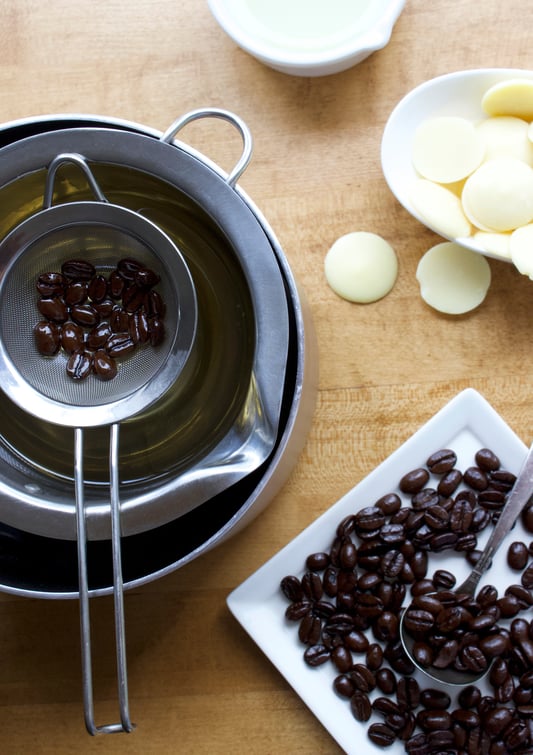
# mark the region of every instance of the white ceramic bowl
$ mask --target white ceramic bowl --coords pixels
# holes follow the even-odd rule
[[[511,261],[509,256],[483,247],[472,237],[454,237],[444,234],[442,229],[431,225],[414,207],[411,197],[412,187],[417,177],[412,160],[414,135],[418,126],[427,119],[438,116],[459,116],[477,122],[487,118],[481,107],[482,95],[496,83],[511,79],[524,78],[533,79],[533,71],[520,69],[509,69],[492,68],[459,71],[443,75],[424,82],[406,94],[393,110],[384,129],[381,148],[381,160],[384,176],[392,192],[403,207],[414,217],[436,233],[465,247],[489,257]]]
[[[352,67],[388,43],[394,26],[405,4],[405,0],[331,0],[327,4],[320,0],[232,0],[208,0],[209,9],[224,31],[244,50],[268,66],[284,73],[301,76],[320,76],[333,74]]]

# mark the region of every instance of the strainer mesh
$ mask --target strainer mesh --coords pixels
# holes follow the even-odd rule
[[[75,224],[54,229],[33,240],[18,251],[4,277],[0,298],[0,336],[11,361],[23,379],[35,390],[54,401],[69,405],[96,406],[116,401],[132,393],[154,377],[165,362],[177,331],[179,312],[177,293],[169,282],[170,277],[156,251],[135,236],[117,227],[92,222],[88,224]],[[33,327],[42,318],[37,308],[38,295],[35,285],[41,272],[60,271],[62,263],[70,259],[84,259],[90,261],[98,271],[106,274],[112,271],[122,257],[134,257],[160,275],[162,281],[156,286],[166,304],[165,324],[166,336],[162,344],[156,348],[146,345],[138,348],[130,355],[118,362],[118,375],[107,383],[92,375],[81,381],[73,381],[66,373],[67,356],[62,352],[52,357],[44,357],[38,352],[34,342]]]

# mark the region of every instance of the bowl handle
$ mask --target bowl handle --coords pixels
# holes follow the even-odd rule
[[[84,157],[75,153],[60,153],[49,164],[47,173],[46,182],[43,200],[43,209],[48,209],[52,206],[55,179],[58,168],[63,164],[70,163],[78,166],[83,172],[93,193],[98,201],[107,203],[108,201],[98,184]]]
[[[202,118],[212,117],[222,119],[228,121],[240,132],[243,143],[243,150],[240,158],[226,179],[228,185],[234,188],[238,180],[250,162],[253,146],[253,142],[250,130],[246,124],[237,116],[229,111],[216,108],[204,108],[191,111],[185,114],[174,121],[161,137],[161,141],[171,143],[176,134],[186,125],[192,121]]]

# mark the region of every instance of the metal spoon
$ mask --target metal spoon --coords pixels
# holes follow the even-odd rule
[[[519,475],[496,524],[482,553],[471,573],[463,583],[453,591],[457,594],[474,595],[477,586],[482,575],[490,565],[493,556],[506,536],[512,528],[523,508],[529,501],[533,495],[533,444],[528,453]],[[469,685],[474,683],[487,673],[488,668],[478,674],[467,671],[460,671],[450,668],[441,669],[421,666],[414,657],[413,650],[414,641],[405,628],[404,624],[405,610],[400,621],[400,636],[405,652],[418,669],[434,680],[454,685]]]

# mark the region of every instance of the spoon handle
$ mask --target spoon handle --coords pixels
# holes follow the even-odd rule
[[[521,470],[506,503],[481,555],[471,573],[461,586],[456,588],[454,592],[473,594],[482,575],[490,565],[493,556],[503,540],[511,529],[522,510],[533,495],[533,444],[530,448]]]

